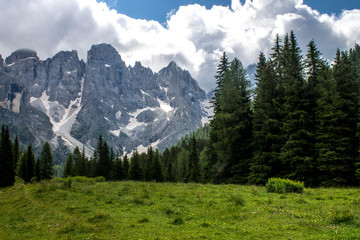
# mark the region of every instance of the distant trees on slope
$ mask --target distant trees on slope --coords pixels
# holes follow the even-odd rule
[[[39,159],[35,160],[34,152],[33,154],[31,143],[27,148],[28,149],[24,152],[21,151],[19,142],[17,136],[15,137],[14,141],[11,141],[8,127],[2,126],[1,130],[0,145],[0,187],[4,187],[13,185],[15,181],[15,176],[22,178],[25,182],[46,180],[53,178],[53,159],[51,149],[49,143],[47,142],[44,144],[42,150],[39,155]]]

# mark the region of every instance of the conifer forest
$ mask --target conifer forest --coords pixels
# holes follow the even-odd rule
[[[68,156],[61,173],[65,177],[74,176],[103,177],[107,180],[125,180],[167,182],[193,182],[223,184],[248,184],[263,185],[272,177],[286,178],[304,182],[306,186],[358,186],[360,181],[360,161],[359,157],[360,145],[360,118],[359,114],[360,88],[360,46],[356,45],[347,51],[334,50],[335,56],[331,62],[323,58],[313,39],[307,44],[307,52],[302,53],[298,44],[295,33],[292,31],[284,36],[276,36],[271,54],[267,57],[264,53],[259,54],[256,71],[255,84],[252,88],[240,59],[229,60],[225,52],[220,59],[215,77],[216,85],[212,102],[214,114],[209,124],[182,138],[177,144],[162,152],[149,147],[146,153],[133,152],[130,156],[115,152],[109,147],[105,139],[100,136],[95,151],[91,157],[85,156],[83,149],[76,148]],[[11,136],[7,127],[3,126],[1,131],[0,146],[0,187],[13,185],[15,179],[15,175],[28,182],[53,178],[54,172],[51,149],[49,143],[45,143],[38,157],[34,156],[31,144],[26,148],[20,148],[17,136]]]

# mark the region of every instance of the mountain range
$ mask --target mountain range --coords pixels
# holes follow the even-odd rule
[[[12,135],[16,134],[23,145],[31,144],[38,149],[47,141],[51,144],[57,163],[65,160],[64,156],[76,146],[85,148],[86,154],[90,156],[95,148],[100,135],[107,141],[108,145],[121,155],[135,150],[144,151],[149,146],[162,150],[173,145],[183,136],[208,122],[212,112],[211,105],[205,91],[200,88],[196,80],[192,78],[189,72],[180,68],[175,62],[170,62],[168,66],[155,73],[149,68],[142,66],[141,62],[136,62],[134,66],[127,66],[117,51],[109,44],[92,45],[87,55],[87,61],[80,60],[76,51],[61,51],[51,58],[41,61],[34,50],[21,49],[14,52],[4,60],[0,54],[0,120],[2,124],[8,125]]]

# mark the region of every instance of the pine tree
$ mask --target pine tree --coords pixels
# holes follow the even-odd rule
[[[37,181],[41,181],[42,179],[41,180],[40,165],[40,161],[41,160],[37,159],[35,165],[35,172],[34,174]]]
[[[119,155],[117,155],[115,159],[114,164],[113,170],[112,177],[113,180],[117,180],[119,181],[124,179],[124,173],[123,164],[121,159]]]
[[[43,146],[42,150],[40,153],[39,158],[40,176],[40,180],[47,180],[52,178],[54,173],[53,166],[53,159],[51,151],[51,148],[48,142],[46,142]]]
[[[218,105],[221,94],[221,93],[223,86],[223,79],[225,74],[229,69],[230,64],[229,63],[228,58],[225,52],[223,52],[223,54],[220,60],[220,62],[217,68],[217,73],[215,76],[216,83],[216,87],[214,91],[214,96],[212,100],[212,101],[214,108],[214,113],[218,112],[220,110],[219,105]]]
[[[80,151],[79,147],[76,146],[74,150],[73,151],[73,159],[74,171],[74,175],[76,176],[80,176],[80,172],[83,170],[81,170],[82,160],[83,157]]]
[[[176,159],[172,158],[170,150],[167,147],[163,153],[161,157],[163,166],[164,166],[164,175],[165,181],[169,182],[173,182],[174,180],[174,175],[172,170],[173,170],[175,160]]]
[[[306,83],[306,91],[305,95],[304,108],[308,115],[308,120],[307,131],[309,132],[308,147],[308,156],[312,156],[311,162],[308,162],[305,179],[306,178],[307,185],[317,186],[319,183],[319,174],[318,157],[319,149],[317,149],[317,135],[316,131],[321,126],[317,126],[317,114],[321,112],[317,112],[320,96],[320,92],[325,90],[324,88],[322,91],[320,84],[320,79],[323,77],[328,78],[324,74],[326,70],[326,65],[325,61],[321,59],[321,54],[316,45],[314,40],[311,40],[308,45],[308,49],[307,54],[304,61],[305,65],[307,82]]]
[[[338,105],[339,96],[336,90],[336,85],[332,75],[330,66],[325,62],[321,62],[319,72],[318,71],[319,96],[317,100],[315,112],[315,134],[316,162],[314,162],[316,174],[316,181],[314,181],[314,185],[322,184],[323,186],[334,185],[334,179],[336,178],[334,170],[340,156],[336,149],[337,145],[339,128],[338,123],[339,110]]]
[[[249,178],[249,182],[256,184],[263,184],[272,176],[276,176],[279,168],[277,159],[281,149],[280,127],[275,106],[276,92],[277,83],[274,69],[271,61],[267,61],[264,54],[260,53],[255,79],[256,80],[255,97],[253,107],[253,134],[254,154],[251,163],[251,172]]]
[[[135,151],[132,156],[130,161],[129,178],[130,180],[139,181],[143,179],[142,171],[140,167],[140,156],[137,151]]]
[[[20,146],[17,134],[14,140],[13,149],[12,147],[13,161],[13,165],[14,171],[16,171],[19,159],[21,153]]]
[[[152,177],[151,170],[152,172],[152,166],[154,155],[153,157],[154,153],[152,147],[148,147],[146,156],[142,162],[142,166],[143,172],[144,181],[150,181]]]
[[[284,105],[285,115],[282,130],[284,138],[286,141],[281,152],[281,158],[284,165],[283,176],[302,181],[306,181],[309,174],[309,169],[313,160],[312,151],[309,149],[312,149],[311,135],[309,129],[309,114],[306,110],[305,92],[306,88],[305,81],[303,77],[303,69],[301,51],[297,44],[297,42],[293,30],[291,32],[289,40],[285,39],[283,53],[284,58],[287,63],[283,68],[285,83],[285,100]]]
[[[79,163],[77,167],[77,175],[80,176],[85,176],[88,171],[87,165],[88,161],[88,160],[85,154],[85,146],[83,146],[83,150],[81,154],[81,158]]]
[[[74,176],[75,169],[74,162],[73,158],[74,158],[72,153],[69,153],[64,167],[63,177],[65,178],[69,177]]]
[[[32,149],[32,145],[30,144],[27,149],[27,151],[23,154],[21,155],[19,163],[18,172],[19,177],[23,179],[26,182],[30,182],[33,177],[34,177],[35,165],[35,158]]]
[[[97,172],[98,176],[102,176],[106,178],[107,180],[110,179],[110,174],[112,166],[112,161],[110,158],[109,153],[109,149],[107,144],[105,140],[104,142],[101,135],[100,136],[98,142],[96,151],[98,155],[98,167]]]
[[[197,143],[195,138],[195,134],[192,134],[191,141],[191,147],[189,157],[189,170],[190,174],[189,179],[190,182],[200,182],[201,175],[200,171],[199,162],[199,158],[197,150]]]
[[[130,166],[127,154],[126,153],[123,159],[123,173],[124,179],[129,179],[128,174],[129,176],[129,170]]]
[[[359,115],[359,84],[357,78],[357,71],[351,61],[347,52],[340,52],[338,49],[333,68],[334,79],[336,83],[336,89],[339,95],[338,104],[339,115],[338,116],[338,140],[336,148],[336,152],[340,155],[337,161],[337,165],[333,167],[332,171],[334,176],[334,181],[338,184],[350,184],[354,183],[355,170],[356,166],[355,165],[358,154],[359,141],[357,137],[357,124]]]
[[[151,173],[150,171],[151,176],[151,180],[153,180],[157,182],[162,182],[164,181],[164,177],[163,170],[162,166],[160,162],[160,154],[158,150],[158,148],[153,154],[151,166]]]
[[[1,130],[0,145],[0,187],[4,187],[13,185],[15,181],[14,161],[12,153],[12,142],[11,144],[9,129],[3,125]]]

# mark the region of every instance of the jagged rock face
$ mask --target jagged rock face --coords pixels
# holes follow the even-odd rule
[[[150,145],[161,150],[172,145],[182,136],[196,129],[206,122],[211,110],[205,93],[191,76],[189,72],[181,69],[173,62],[156,74],[150,69],[143,66],[138,62],[132,67],[127,67],[116,50],[110,44],[93,45],[88,52],[87,64],[78,58],[76,51],[66,52],[60,52],[53,57],[44,61],[39,60],[35,51],[17,51],[7,58],[3,68],[6,76],[16,79],[27,93],[24,99],[24,104],[36,109],[48,117],[48,121],[53,134],[47,141],[51,142],[55,148],[60,148],[64,143],[71,148],[86,145],[86,153],[90,155],[97,142],[100,133],[112,148],[120,153],[129,152],[137,148],[141,151]],[[4,92],[12,92],[10,88]]]
[[[26,49],[19,49],[11,54],[10,56],[6,58],[5,62],[8,66],[9,65],[22,60],[31,59],[31,58],[39,60],[39,59],[36,52],[32,50]]]

